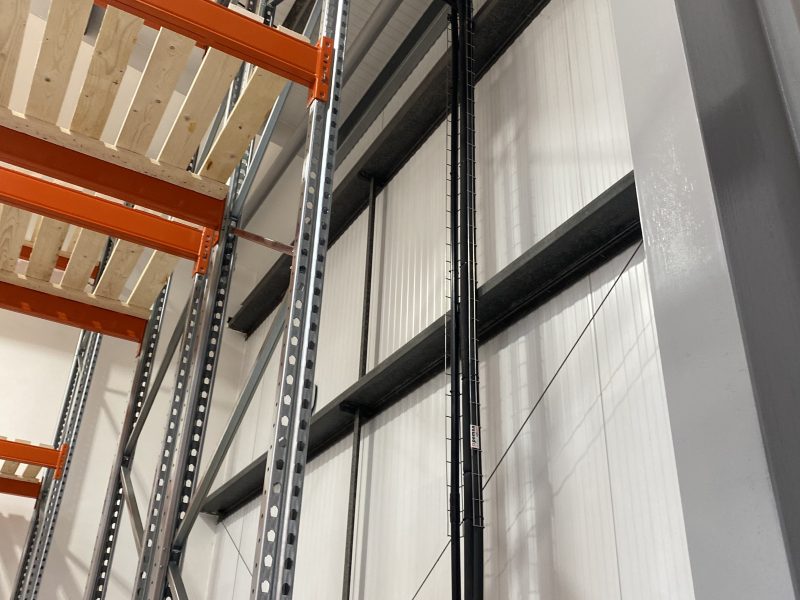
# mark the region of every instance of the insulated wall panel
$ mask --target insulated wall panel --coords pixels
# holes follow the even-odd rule
[[[375,325],[371,328],[374,334],[370,342],[372,349],[371,366],[384,359],[432,322],[444,312],[445,302],[446,212],[446,173],[445,164],[446,150],[445,127],[441,125],[381,193],[376,214],[376,235],[373,282],[372,313]]]
[[[318,387],[318,393],[316,411],[357,380],[358,374],[361,340],[362,316],[368,217],[366,210],[329,250],[327,257],[320,326],[319,341],[315,379]]]
[[[488,279],[632,169],[618,63],[608,0],[553,0],[480,81],[476,90],[478,241],[478,281]]]
[[[689,599],[694,597],[668,412],[644,257],[641,250],[599,311],[594,323],[598,375],[601,388],[615,524],[622,597],[660,600]],[[590,276],[593,310],[597,310],[627,259],[627,253],[609,262]]]
[[[445,475],[445,397],[442,377],[437,377],[366,424],[363,430],[358,513],[352,599],[410,600],[447,542],[447,525]],[[424,594],[417,597],[431,600],[449,596],[449,569],[438,569],[425,585]],[[315,598],[337,599],[336,591]]]
[[[692,599],[693,593],[669,423],[643,259],[641,250],[614,284],[634,250],[628,250],[481,348],[484,466],[486,478],[486,581],[488,598],[637,598]]]
[[[340,589],[344,557],[345,520],[339,515],[346,515],[351,454],[349,439],[345,439],[331,447],[310,465],[306,474],[296,572],[294,597],[298,599],[320,599],[337,597]],[[260,498],[239,510],[217,526],[213,562],[215,569],[209,576],[207,598],[215,600],[246,600],[250,597],[251,575],[256,548],[260,502]]]
[[[612,508],[596,360],[592,335],[586,335],[570,350],[591,318],[590,285],[586,278],[513,327],[481,347],[484,471],[489,475],[521,426],[521,433],[486,487],[486,581],[488,598],[619,598]],[[523,428],[526,418],[541,396],[536,412]],[[570,358],[558,369],[568,353]]]

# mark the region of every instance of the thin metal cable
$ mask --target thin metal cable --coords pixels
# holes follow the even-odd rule
[[[593,313],[562,361],[521,424],[493,469],[484,482],[483,489],[485,489],[496,473],[527,424],[553,384],[577,346],[591,326],[599,312],[632,262],[642,246],[643,241],[640,241],[613,282],[607,293],[605,294]],[[412,600],[416,599],[450,545],[449,538],[440,553],[414,594]]]
[[[243,556],[238,545],[237,544],[231,534],[224,522],[225,521],[220,521],[220,522],[236,550],[239,557],[242,563],[245,567],[252,578],[252,571],[248,565],[248,562]]]

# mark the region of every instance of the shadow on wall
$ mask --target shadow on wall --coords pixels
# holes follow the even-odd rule
[[[120,432],[122,418],[129,396],[135,350],[133,345],[106,337],[102,343],[70,468],[69,476],[47,562],[46,573],[42,581],[40,597],[72,600],[83,595],[110,473],[110,469]],[[118,580],[123,590],[129,590],[131,581]]]
[[[9,542],[0,544],[0,580],[7,589],[12,589],[16,575],[19,559],[27,532],[29,520],[20,515],[0,513],[0,531],[4,532],[3,538]],[[33,500],[29,502],[31,512],[33,509]]]

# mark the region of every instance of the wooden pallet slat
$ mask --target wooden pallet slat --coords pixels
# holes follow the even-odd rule
[[[114,7],[108,7],[99,32],[88,71],[72,121],[70,129],[94,138],[100,138],[118,92],[140,29],[143,25],[143,19],[122,11]]]
[[[38,226],[26,273],[26,277],[46,281],[50,279],[57,262],[59,253],[67,234],[69,227],[67,223],[44,217]]]
[[[51,2],[42,44],[34,72],[30,94],[27,102],[26,115],[54,124],[59,115],[93,3],[93,0],[59,0]]]
[[[101,275],[93,295],[97,297],[102,297],[117,300],[121,293],[128,278],[135,267],[143,251],[143,247],[124,240],[118,240],[115,245],[110,258]]]
[[[153,253],[127,301],[128,305],[145,309],[150,309],[154,301],[174,269],[179,258],[165,253],[157,251]]]
[[[204,58],[180,110],[179,114],[170,131],[158,158],[159,162],[183,169],[187,167],[212,121],[226,93],[231,82],[240,68],[242,61],[210,47]]]
[[[0,270],[6,270],[13,271],[16,267],[25,238],[26,233],[31,216],[29,212],[3,204],[0,208]]]
[[[86,229],[80,229],[77,233],[76,242],[60,284],[62,287],[81,291],[86,287],[92,271],[97,264],[108,237],[102,234]]]
[[[251,139],[255,137],[271,110],[275,101],[281,92],[287,80],[266,70],[256,68],[210,151],[200,171],[200,175],[222,182],[226,181],[235,167],[239,162]]]
[[[142,154],[146,153],[177,84],[179,78],[187,63],[194,45],[194,41],[176,33],[162,28],[159,32],[115,145]]]
[[[26,23],[30,8],[30,0],[3,0],[0,4],[0,105],[8,106],[15,77]]]
[[[43,468],[41,465],[26,465],[26,466],[21,475],[22,478],[29,481],[34,480],[38,477]]]

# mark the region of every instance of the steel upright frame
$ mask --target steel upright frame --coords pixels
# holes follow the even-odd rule
[[[45,564],[49,551],[69,471],[102,338],[101,334],[83,330],[79,339],[71,371],[70,379],[60,415],[53,445],[59,447],[65,444],[69,446],[61,477],[56,479],[51,469],[46,474],[34,510],[16,577],[12,600],[32,600],[37,597]]]
[[[303,172],[303,188],[289,291],[288,319],[283,344],[279,386],[273,423],[274,437],[268,454],[250,598],[264,600],[290,599],[292,595],[309,430],[314,398],[314,378],[323,286],[327,251],[338,126],[338,105],[342,80],[345,42],[350,0],[326,0],[321,19],[321,37],[332,45],[331,93],[328,102],[314,101],[309,110],[307,154]]]
[[[253,144],[234,174],[217,247],[209,274],[195,273],[190,299],[162,360],[158,373],[149,383],[166,299],[162,294],[145,334],[146,347],[136,371],[129,407],[112,472],[85,593],[84,600],[103,600],[106,594],[123,503],[130,514],[139,556],[134,599],[187,598],[180,571],[182,554],[192,526],[284,329],[284,345],[304,350],[304,366],[315,349],[321,293],[323,260],[326,249],[336,137],[336,121],[348,0],[328,0],[327,18],[319,54],[336,57],[322,67],[330,71],[330,100],[313,100],[310,109],[311,129],[309,155],[304,172],[304,190],[295,256],[298,271],[309,274],[316,263],[316,282],[303,291],[307,296],[287,296],[285,308],[278,311],[225,431],[203,478],[196,482],[225,315],[227,293],[235,257],[237,227],[256,170],[267,147],[292,84],[288,84],[274,106],[258,144]],[[139,517],[138,504],[130,484],[130,466],[141,431],[177,347],[180,347],[175,391],[170,402],[167,426],[144,524]],[[233,84],[224,109],[230,110],[236,101],[245,73],[244,68]],[[308,307],[301,321],[314,331],[309,335],[297,335],[298,302]],[[316,3],[303,34],[310,35],[319,19],[322,2]],[[307,425],[311,407],[310,395],[296,404],[309,413],[302,421]],[[304,381],[313,381],[313,368],[305,368]],[[296,289],[305,288],[298,277]],[[251,0],[250,10],[256,10],[255,0]],[[289,321],[290,306],[296,307]],[[284,363],[290,362],[284,349]]]

